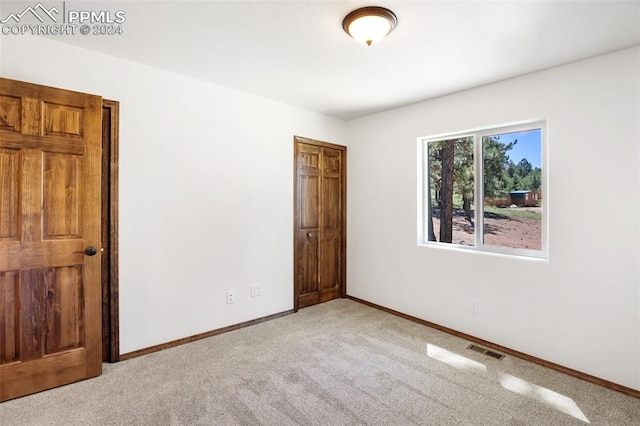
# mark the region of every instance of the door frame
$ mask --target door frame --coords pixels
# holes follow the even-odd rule
[[[298,273],[298,258],[300,254],[298,248],[298,243],[297,239],[298,235],[300,201],[298,195],[298,144],[300,143],[339,150],[342,152],[342,158],[341,177],[342,185],[341,189],[342,193],[341,202],[341,254],[340,259],[342,278],[340,289],[340,298],[347,297],[346,259],[347,239],[347,205],[346,201],[347,195],[346,188],[347,166],[347,147],[345,146],[294,135],[293,140],[294,149],[293,162],[294,183],[293,187],[294,197],[293,215],[294,213],[293,228],[293,274],[294,283],[293,288],[294,312],[297,312],[299,308],[299,302],[300,284],[297,279]]]
[[[102,306],[102,334],[103,362],[116,362],[120,360],[119,339],[119,289],[118,238],[118,205],[119,123],[119,102],[103,99],[102,152],[102,203],[101,224],[102,234],[101,248],[102,264],[101,268]]]

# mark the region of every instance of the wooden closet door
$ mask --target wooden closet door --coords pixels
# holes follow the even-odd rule
[[[342,207],[343,203],[342,196],[342,150],[327,148],[322,148],[321,193],[320,214],[318,286],[319,295],[319,303],[341,297],[342,271]]]
[[[9,80],[0,78],[0,402],[98,375],[101,371],[101,307],[100,256],[91,255],[100,251],[100,197],[101,125],[102,101],[100,97]]]
[[[294,310],[303,307],[345,296],[346,290],[344,281],[345,269],[345,166],[346,147],[299,137],[295,137],[295,171],[296,175],[295,194],[294,297]]]

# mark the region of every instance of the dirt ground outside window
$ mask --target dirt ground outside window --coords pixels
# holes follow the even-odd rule
[[[484,220],[484,244],[488,245],[533,250],[542,250],[542,220],[505,214],[486,212]],[[474,224],[465,218],[464,212],[460,209],[455,209],[453,221],[453,244],[474,246]],[[433,221],[434,233],[439,241],[439,219],[434,216]],[[526,207],[517,209],[537,213],[541,212],[541,207]]]

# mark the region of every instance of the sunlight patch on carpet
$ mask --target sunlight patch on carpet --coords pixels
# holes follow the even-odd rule
[[[427,355],[430,357],[447,364],[459,369],[466,369],[477,373],[486,374],[488,368],[483,364],[475,361],[432,344],[428,343],[427,346]]]
[[[578,406],[573,399],[543,387],[532,384],[517,377],[507,374],[502,374],[500,382],[503,387],[508,390],[530,398],[548,405],[555,409],[571,416],[586,423],[591,423]]]

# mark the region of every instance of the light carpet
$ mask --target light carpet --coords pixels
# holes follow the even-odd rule
[[[498,360],[467,349],[467,341],[386,313],[350,300],[342,299],[303,309],[294,314],[164,351],[114,364],[105,364],[103,376],[0,404],[0,425],[430,425],[640,425],[640,400],[580,380],[513,357]]]

